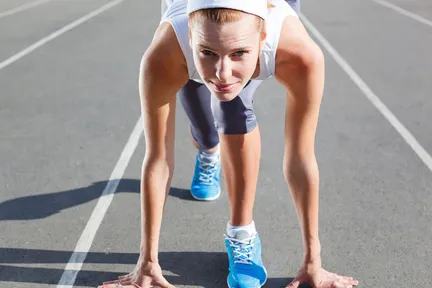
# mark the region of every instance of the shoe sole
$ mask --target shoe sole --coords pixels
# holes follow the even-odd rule
[[[257,287],[248,287],[251,288],[260,288],[264,286],[265,286],[266,283],[268,278],[267,275],[268,275],[266,270],[265,267],[263,267],[266,275],[266,278],[262,285],[261,285]],[[229,288],[234,288],[229,285],[228,276],[227,278],[227,284]]]
[[[215,200],[220,197],[221,191],[220,187],[219,189],[218,194],[212,197],[202,198],[197,197],[192,194],[194,193],[191,193],[191,195],[195,200],[204,201],[211,201]]]

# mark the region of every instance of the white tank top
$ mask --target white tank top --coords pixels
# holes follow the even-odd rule
[[[260,75],[254,80],[264,80],[274,76],[276,52],[279,41],[283,20],[288,16],[293,16],[298,17],[295,11],[283,0],[271,0],[270,2],[276,7],[269,8],[269,13],[266,21],[267,27],[267,36],[259,57],[260,61]],[[173,4],[166,10],[162,17],[161,22],[169,22],[172,26],[176,34],[178,41],[186,60],[189,74],[189,78],[202,84],[203,82],[196,69],[193,58],[192,50],[189,43],[188,21],[188,17],[186,13],[187,0],[175,0]]]

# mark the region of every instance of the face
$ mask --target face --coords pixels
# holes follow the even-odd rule
[[[236,97],[249,80],[251,79],[256,69],[261,44],[262,36],[258,30],[256,18],[252,15],[245,14],[236,22],[221,24],[212,23],[211,21],[203,21],[199,19],[197,23],[193,23],[191,29],[191,46],[193,50],[193,56],[197,70],[205,84],[220,101],[229,101]]]

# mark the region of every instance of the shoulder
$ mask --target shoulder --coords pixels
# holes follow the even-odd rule
[[[186,61],[174,30],[171,24],[167,22],[163,22],[158,27],[155,33],[152,41],[145,53],[143,58],[142,65],[151,65],[151,69],[155,73],[167,75],[177,75],[180,77],[185,74],[188,75]]]
[[[283,80],[283,76],[287,74],[287,70],[307,68],[323,58],[322,51],[309,35],[300,20],[296,17],[289,16],[285,18],[281,29],[279,42],[277,48],[275,64],[275,71],[276,77]]]

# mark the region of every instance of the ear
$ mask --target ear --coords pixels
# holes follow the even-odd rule
[[[261,36],[260,43],[260,50],[264,47],[267,36],[267,26],[265,22],[264,25],[264,30]]]
[[[189,44],[191,48],[192,46],[192,31],[190,23],[188,23],[188,32]]]
[[[265,20],[264,23],[264,30],[261,37],[261,42],[264,42],[266,40],[267,36],[267,24]]]
[[[189,36],[189,43],[190,47],[193,47],[192,42],[192,33],[190,29],[188,34]]]

